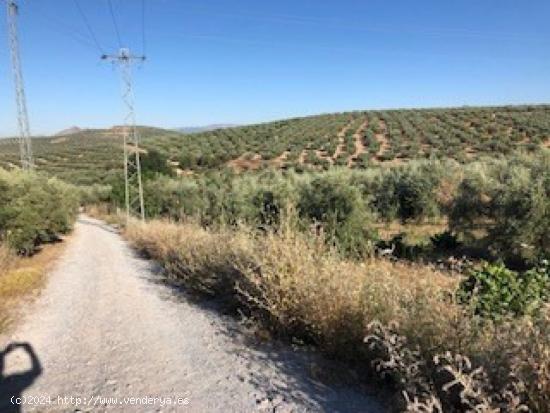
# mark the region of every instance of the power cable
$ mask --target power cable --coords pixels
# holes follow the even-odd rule
[[[311,26],[320,26],[327,28],[351,30],[359,32],[371,32],[383,34],[398,35],[417,35],[438,38],[456,37],[461,38],[476,38],[488,40],[516,39],[530,41],[539,40],[538,36],[525,36],[521,33],[501,32],[483,32],[464,29],[453,29],[409,27],[400,27],[397,29],[391,26],[372,25],[368,26],[355,24],[341,19],[337,19],[317,17],[307,17],[294,15],[280,14],[265,14],[242,11],[235,11],[225,12],[213,7],[189,5],[187,10],[193,12],[206,13],[210,16],[226,17],[231,18],[240,18],[255,21],[265,21],[277,23],[284,23]]]
[[[117,22],[115,14],[113,8],[112,1],[108,0],[108,4],[111,17],[115,31],[117,37],[118,43],[120,48],[122,48],[122,43],[120,33]]]
[[[105,53],[103,49],[97,39],[90,23],[80,5],[78,1],[79,0],[74,0],[75,5],[78,10],[91,37],[97,48],[100,52],[101,55],[104,55]]]
[[[146,38],[146,32],[145,28],[146,20],[146,1],[142,0],[141,5],[141,9],[142,13],[141,18],[142,40],[142,55],[146,57],[146,45],[147,47]]]

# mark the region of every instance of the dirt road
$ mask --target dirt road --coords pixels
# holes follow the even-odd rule
[[[237,322],[196,303],[182,292],[166,286],[152,264],[136,256],[116,232],[98,221],[82,216],[66,249],[39,298],[29,305],[14,332],[8,336],[0,337],[0,350],[11,343],[6,354],[0,353],[0,412],[18,411],[6,396],[17,394],[27,397],[21,411],[148,411],[231,412],[300,412],[304,411],[377,412],[382,410],[374,398],[354,387],[322,384],[318,379],[329,365],[314,354],[277,343],[251,345]],[[28,347],[14,344],[18,342],[29,343]]]

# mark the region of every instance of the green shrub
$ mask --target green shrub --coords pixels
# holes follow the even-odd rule
[[[341,153],[335,161],[335,165],[340,166],[346,166],[348,162],[347,157],[345,154],[346,153]]]
[[[436,191],[441,180],[440,172],[434,163],[429,162],[425,164],[413,164],[398,168],[392,168],[385,171],[379,177],[373,200],[373,205],[381,216],[389,220],[398,218],[403,222],[417,220],[439,216],[440,210],[437,202]]]
[[[260,190],[254,195],[252,202],[257,209],[259,216],[259,220],[262,225],[273,226],[277,226],[279,223],[281,208],[280,201],[276,199],[276,196],[273,191],[267,190]]]
[[[487,175],[482,171],[472,171],[463,179],[458,188],[456,196],[450,212],[450,224],[453,229],[471,237],[471,232],[480,218],[489,216],[490,212],[490,194],[493,183]]]
[[[0,169],[0,240],[6,241],[9,246],[22,254],[31,255],[39,244],[56,240],[60,235],[69,231],[78,211],[79,201],[79,193],[76,188],[53,178],[47,178],[39,174],[15,171],[10,173]]]
[[[203,210],[204,206],[203,198],[199,186],[194,181],[185,179],[171,179],[164,176],[160,176],[153,180],[144,180],[144,189],[145,211],[149,217],[164,216],[174,220],[181,220],[185,215],[192,216],[197,215]]]
[[[308,222],[318,223],[323,226],[327,240],[335,244],[340,251],[351,256],[364,256],[372,253],[373,242],[377,237],[376,231],[372,227],[372,217],[361,197],[360,192],[355,188],[349,186],[339,180],[337,176],[320,176],[303,186],[300,192],[298,204],[299,215]]]
[[[104,203],[111,201],[113,188],[109,185],[94,184],[89,186],[80,187],[79,190],[81,203],[84,205],[88,205]]]
[[[162,153],[158,151],[153,149],[148,151],[148,152],[140,155],[140,161],[142,174],[143,178],[147,178],[156,174],[162,174],[170,176],[174,174],[174,173],[168,162],[168,157]]]
[[[470,274],[460,285],[458,293],[459,300],[472,306],[476,314],[487,317],[496,318],[510,314],[518,316],[531,314],[550,298],[550,267],[546,260],[540,266],[525,272],[519,273],[508,269],[502,264],[484,264],[482,268],[470,270]]]
[[[495,254],[509,260],[518,259],[534,262],[550,250],[550,233],[547,226],[550,221],[550,155],[543,153],[537,157],[527,158],[522,157],[505,160],[473,164],[464,170],[465,175],[458,189],[450,214],[450,225],[453,230],[471,238],[472,232],[482,224],[487,230],[486,242]]]
[[[492,196],[490,215],[494,220],[494,225],[491,229],[489,235],[494,248],[498,254],[508,256],[515,256],[530,260],[541,258],[539,255],[544,253],[548,254],[550,250],[550,161],[546,172],[538,172],[534,169],[528,169],[522,166],[511,167],[502,178]]]

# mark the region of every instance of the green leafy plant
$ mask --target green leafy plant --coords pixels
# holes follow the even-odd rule
[[[4,241],[12,248],[21,254],[31,255],[39,244],[56,240],[60,235],[69,231],[76,216],[79,204],[79,194],[76,188],[53,178],[47,178],[39,174],[15,171],[11,172],[0,170],[0,240]]]
[[[498,318],[510,314],[518,316],[533,313],[549,298],[550,276],[548,262],[544,261],[541,265],[523,273],[516,272],[506,268],[503,264],[485,264],[479,269],[470,270],[470,274],[460,285],[457,295],[461,303],[472,306],[476,314],[491,318]]]
[[[338,248],[348,254],[361,256],[372,253],[373,243],[377,238],[376,232],[372,227],[372,217],[361,197],[358,189],[343,185],[338,181],[338,177],[318,177],[302,188],[298,203],[298,210],[301,216],[310,222],[319,223],[323,226],[325,237],[335,243]]]

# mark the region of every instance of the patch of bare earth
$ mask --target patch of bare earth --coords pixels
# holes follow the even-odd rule
[[[431,147],[431,146],[425,143],[423,143],[420,145],[420,149],[419,154],[421,155],[425,155],[430,153]]]
[[[190,174],[186,173],[190,170],[185,170],[181,168],[180,167],[180,162],[178,161],[168,160],[167,163],[168,165],[176,175],[177,176],[186,176]]]
[[[348,167],[351,167],[356,161],[360,155],[367,152],[366,146],[364,144],[364,139],[363,137],[365,132],[369,125],[368,120],[365,120],[359,127],[353,136],[355,145],[355,153],[348,158]]]
[[[477,151],[473,148],[469,146],[465,148],[465,154],[468,159],[470,159],[474,158],[477,153]]]
[[[128,144],[126,146],[129,154],[134,153],[135,153],[136,149],[134,145]],[[138,147],[137,150],[140,154],[147,154],[148,152],[147,150],[141,147]]]
[[[256,153],[251,157],[246,154],[241,155],[239,158],[232,160],[228,162],[228,166],[232,167],[235,170],[239,172],[249,170],[256,170],[260,168],[263,162],[261,155]]]
[[[326,150],[315,150],[315,153],[318,158],[322,160],[326,160],[327,161],[331,163],[329,164],[333,164],[334,162],[333,158],[330,156]]]
[[[185,169],[177,168],[175,170],[177,176],[190,176],[194,175],[194,171],[189,169]]]
[[[271,160],[270,159],[270,164],[275,167],[279,167],[277,168],[283,167],[290,153],[289,151],[285,151],[276,157]]]
[[[408,242],[420,242],[429,238],[429,237],[442,232],[448,228],[448,224],[446,220],[442,220],[437,222],[431,222],[411,223],[403,224],[397,221],[388,222],[375,224],[381,238],[388,240],[397,235],[406,233]]]
[[[522,140],[521,138],[520,144],[525,145],[529,144],[531,142],[529,137],[525,131],[522,135]]]
[[[379,161],[382,161],[383,156],[387,151],[390,147],[390,144],[387,135],[387,126],[384,120],[379,120],[379,123],[383,133],[379,133],[375,134],[375,139],[379,142],[380,146],[378,151],[376,155],[376,159]]]
[[[347,125],[343,127],[341,131],[337,134],[338,142],[337,146],[333,155],[332,156],[333,161],[334,161],[344,152],[345,140],[345,136],[346,134],[352,126],[354,120],[350,120],[350,121]]]

